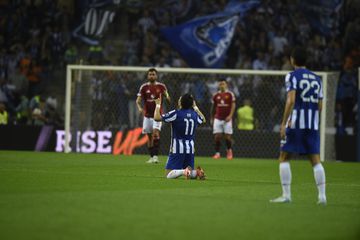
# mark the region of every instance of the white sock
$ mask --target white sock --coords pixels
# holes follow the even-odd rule
[[[291,184],[291,180],[292,176],[291,174],[290,163],[288,162],[281,162],[279,166],[279,172],[282,188],[283,193],[283,197],[285,197],[291,199],[291,188],[290,190]]]
[[[173,179],[177,178],[181,176],[183,176],[184,172],[184,169],[180,169],[182,170],[172,170],[168,173],[167,178],[169,179]]]
[[[326,181],[325,176],[325,172],[323,167],[321,163],[319,163],[314,166],[313,167],[315,181],[318,189],[318,195],[319,199],[325,199],[326,201],[325,186]]]

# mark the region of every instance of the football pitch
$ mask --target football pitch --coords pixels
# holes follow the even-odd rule
[[[281,191],[278,173],[278,163],[274,160],[249,159],[219,160],[197,157],[195,162],[204,168],[208,177],[206,181],[177,179],[169,180],[164,177],[165,156],[160,157],[161,163],[154,165],[146,164],[147,155],[124,156],[23,152],[7,151],[0,151],[0,239],[143,239],[170,240],[211,239],[360,239],[360,163],[325,162],[324,167],[326,171],[328,206],[317,206],[317,191],[314,181],[312,169],[308,161],[291,161],[293,181],[292,188],[293,202],[289,204],[270,204],[269,199],[279,196]]]

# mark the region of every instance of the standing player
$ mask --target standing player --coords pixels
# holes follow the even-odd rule
[[[235,98],[234,94],[230,91],[228,89],[227,83],[225,79],[220,79],[219,84],[219,91],[213,96],[212,100],[211,113],[211,124],[213,124],[213,133],[215,137],[215,155],[212,157],[215,159],[220,159],[220,152],[221,140],[224,134],[227,147],[227,159],[231,160],[233,158],[232,145],[232,137],[233,131],[232,120],[235,109]]]
[[[280,163],[279,170],[281,183],[283,193],[281,197],[269,201],[281,203],[291,202],[291,192],[290,187],[292,178],[289,161],[291,153],[307,154],[313,167],[314,176],[318,191],[318,204],[326,204],[325,185],[325,172],[320,160],[319,151],[320,147],[319,124],[319,117],[321,112],[323,95],[322,88],[322,83],[319,77],[305,68],[306,58],[306,53],[304,49],[297,47],[292,52],[290,60],[295,70],[287,75],[285,81],[287,93],[287,97],[286,104],[280,130],[281,142],[281,149],[279,159]]]
[[[170,102],[170,97],[167,91],[166,86],[162,83],[157,82],[157,70],[154,68],[150,68],[147,72],[147,78],[148,82],[142,85],[138,93],[136,102],[139,112],[144,115],[143,124],[143,133],[148,135],[149,140],[148,143],[148,147],[150,158],[146,163],[157,163],[159,162],[158,158],[160,138],[161,122],[157,122],[153,120],[154,115],[155,105],[156,105],[154,100],[164,95],[169,104]],[[142,101],[144,106],[142,108]]]
[[[186,94],[179,98],[178,105],[179,109],[171,111],[164,115],[160,116],[161,100],[156,98],[156,106],[154,116],[155,121],[162,121],[171,123],[172,131],[170,151],[166,166],[166,174],[167,178],[177,178],[184,175],[188,179],[193,179],[198,178],[204,181],[205,175],[203,170],[200,166],[194,171],[194,155],[195,151],[194,144],[195,131],[198,124],[206,123],[205,117],[198,108],[191,94]]]

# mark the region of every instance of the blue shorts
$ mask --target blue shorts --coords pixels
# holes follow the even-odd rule
[[[188,166],[192,167],[193,170],[194,168],[194,154],[169,154],[168,159],[166,164],[165,169],[173,170],[174,169],[183,169],[187,167]]]
[[[319,154],[320,152],[320,138],[319,131],[312,130],[308,129],[286,129],[286,139],[281,141],[281,151],[292,153],[305,154]]]

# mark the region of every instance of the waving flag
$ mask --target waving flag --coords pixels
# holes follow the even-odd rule
[[[261,1],[248,1],[242,2],[233,0],[226,6],[225,11],[207,16],[197,18],[183,24],[174,27],[170,27],[161,29],[163,35],[174,49],[177,50],[190,67],[209,68],[217,68],[222,67],[226,52],[231,43],[234,34],[235,28],[240,18],[244,16],[248,10],[258,5]]]
[[[116,6],[120,5],[120,0],[94,0],[88,5],[86,10],[82,21],[76,28],[72,33],[75,38],[78,38],[84,42],[91,45],[98,45],[100,42],[100,40],[106,32],[110,25],[113,21],[115,16],[116,10]],[[110,10],[114,8],[115,10]]]

